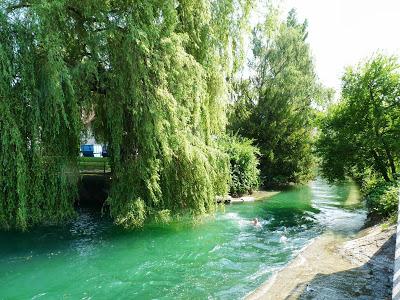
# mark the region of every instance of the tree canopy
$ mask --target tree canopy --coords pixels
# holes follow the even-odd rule
[[[127,227],[140,226],[148,218],[171,215],[185,211],[195,215],[211,211],[215,208],[215,195],[224,193],[228,190],[229,172],[228,156],[215,145],[215,137],[224,131],[226,122],[225,109],[229,80],[241,60],[241,31],[245,25],[250,7],[249,0],[185,0],[107,1],[87,0],[25,1],[5,0],[0,3],[0,163],[0,225],[4,228],[22,228],[44,222],[59,222],[74,215],[73,203],[76,197],[77,165],[78,146],[82,127],[82,116],[90,111],[95,113],[94,128],[95,134],[110,145],[113,183],[107,203],[116,222]]]
[[[288,15],[286,21],[281,21],[277,10],[271,10],[266,20],[255,29],[253,35],[253,45],[254,59],[252,66],[256,73],[251,78],[236,85],[238,100],[233,104],[229,126],[230,130],[244,136],[254,139],[261,152],[261,174],[265,184],[286,184],[290,182],[298,183],[310,178],[313,163],[312,146],[312,118],[314,114],[312,104],[319,97],[321,88],[315,74],[311,53],[307,41],[307,22],[299,23],[293,10]]]
[[[317,145],[317,150],[322,158],[321,166],[323,174],[330,180],[339,180],[349,176],[360,182],[366,177],[376,176],[387,182],[393,181],[398,177],[400,158],[400,144],[398,139],[400,135],[400,66],[397,57],[378,54],[369,60],[353,68],[349,66],[342,79],[342,100],[331,107],[327,114],[321,121],[320,127],[321,131]]]

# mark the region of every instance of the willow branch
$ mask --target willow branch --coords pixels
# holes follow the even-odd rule
[[[17,10],[23,8],[31,7],[31,4],[27,2],[20,2],[20,3],[13,5],[10,6],[6,8],[7,13],[14,12],[12,11]]]

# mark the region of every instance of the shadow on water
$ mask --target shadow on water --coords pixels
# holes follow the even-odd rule
[[[69,249],[73,250],[90,244],[99,245],[104,242],[117,242],[124,239],[137,240],[150,236],[154,238],[160,236],[176,231],[173,225],[167,226],[157,225],[155,226],[149,225],[144,228],[133,230],[125,230],[121,227],[115,226],[110,216],[106,214],[102,214],[96,207],[84,207],[77,209],[78,217],[63,225],[41,226],[33,228],[28,232],[11,231],[5,232],[0,232],[0,262],[11,255],[17,257],[22,254],[22,257],[30,257],[35,254],[52,253],[57,253],[63,250]],[[180,227],[185,227],[182,223]]]
[[[79,182],[78,187],[79,198],[76,204],[76,207],[85,207],[93,209],[101,209],[106,200],[107,199],[111,183],[111,178],[109,174],[81,174]]]
[[[69,245],[75,241],[92,241],[96,239],[102,239],[109,229],[112,223],[111,219],[101,217],[100,212],[89,209],[78,209],[78,217],[72,221],[64,225],[48,226],[42,226],[33,228],[30,232],[15,232],[13,231],[0,233],[0,260],[5,258],[6,254],[15,256],[22,255],[31,255],[37,253],[55,252],[69,247]]]
[[[291,295],[299,295],[298,299],[325,299],[329,300],[350,299],[376,300],[391,299],[392,293],[393,263],[395,252],[395,241],[396,237],[394,233],[367,262],[359,267],[343,271],[330,274],[317,274],[312,280],[305,284],[303,283],[298,285],[291,291]],[[287,299],[292,299],[290,295]]]
[[[262,217],[268,221],[267,226],[269,230],[275,230],[280,227],[290,228],[291,227],[302,227],[315,225],[315,221],[314,215],[319,213],[321,211],[312,205],[311,190],[307,187],[293,187],[288,189],[283,193],[276,195],[272,201],[263,207]]]

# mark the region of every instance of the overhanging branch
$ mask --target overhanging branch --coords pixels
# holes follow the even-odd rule
[[[9,13],[14,12],[12,11],[20,9],[22,8],[26,8],[31,6],[31,4],[27,2],[20,2],[20,3],[7,7],[6,12]]]

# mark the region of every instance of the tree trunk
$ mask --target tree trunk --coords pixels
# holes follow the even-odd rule
[[[379,171],[382,175],[384,179],[386,182],[390,182],[391,181],[387,173],[387,171],[386,167],[384,163],[378,154],[376,150],[372,150],[372,154],[375,160],[376,164],[377,167]]]
[[[386,154],[387,157],[389,162],[390,170],[391,168],[392,177],[395,181],[397,175],[396,168],[393,157],[390,151],[387,146],[386,142],[382,139],[382,140]]]

